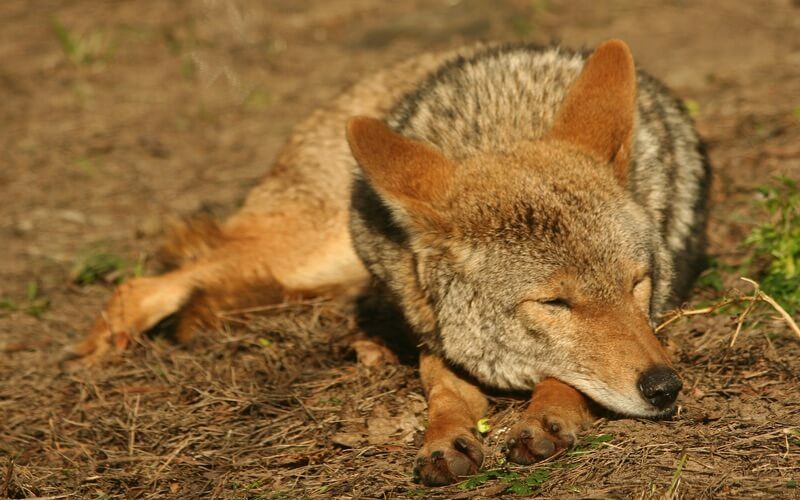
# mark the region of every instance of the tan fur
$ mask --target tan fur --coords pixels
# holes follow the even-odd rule
[[[209,254],[217,247],[223,244],[225,240],[225,236],[217,221],[210,215],[206,213],[200,213],[193,216],[171,222],[168,228],[164,242],[159,249],[156,258],[165,270],[173,270],[188,262],[196,260]]]

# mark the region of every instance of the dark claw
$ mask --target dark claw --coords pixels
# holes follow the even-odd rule
[[[534,444],[534,448],[532,451],[538,456],[543,458],[547,458],[551,456],[555,453],[556,447],[554,443],[548,439],[543,439],[538,442]]]
[[[456,478],[465,476],[469,475],[472,470],[473,466],[468,457],[461,455],[460,456],[456,456],[448,460],[448,467],[452,475]]]
[[[509,438],[506,442],[504,453],[510,461],[521,464],[530,464],[553,456],[559,449],[560,440],[557,438],[553,438],[547,433],[527,428],[523,428],[517,432],[515,437]],[[546,425],[545,429],[552,429],[551,425]]]

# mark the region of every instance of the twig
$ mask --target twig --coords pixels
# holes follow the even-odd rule
[[[760,290],[759,286],[756,284],[756,288],[754,292],[753,299],[749,301],[749,302],[743,311],[737,319],[737,323],[736,328],[730,342],[729,346],[733,347],[743,326],[745,320],[752,310],[754,306],[760,298],[759,296]]]
[[[14,460],[10,458],[7,465],[5,477],[2,490],[2,498],[9,498],[9,493],[10,485],[13,474],[14,464]]]
[[[158,480],[159,476],[163,471],[182,450],[187,446],[199,438],[191,436],[187,436],[173,451],[168,457],[166,461],[159,467],[154,476],[151,484]]]
[[[759,291],[760,298],[771,305],[783,318],[799,338],[800,336],[800,328],[795,321],[787,311],[771,297],[762,291]],[[755,286],[759,286],[755,282],[747,278],[742,277],[741,279],[750,283]]]
[[[309,417],[318,425],[319,425],[319,421],[317,419],[309,410],[306,406],[301,400],[298,396],[294,395],[294,399],[298,402],[300,406]]]
[[[76,494],[72,493],[68,493],[70,494],[65,494],[52,496],[34,497],[26,497],[26,500],[56,500],[70,497]]]
[[[225,319],[230,317],[255,313],[262,313],[274,311],[281,311],[301,307],[307,307],[324,304],[331,301],[326,298],[311,298],[313,299],[290,301],[292,302],[284,302],[276,304],[270,304],[246,308],[219,311],[217,314],[218,317]]]
[[[133,456],[135,437],[136,426],[139,407],[140,400],[141,396],[137,396],[129,431],[128,454],[129,456]]]
[[[655,331],[658,332],[679,319],[684,317],[711,313],[735,303],[748,302],[746,309],[738,316],[736,329],[731,339],[730,346],[733,347],[743,326],[745,319],[752,311],[757,302],[765,302],[771,306],[782,318],[800,339],[800,328],[788,312],[770,296],[761,290],[759,284],[753,280],[745,277],[739,278],[755,287],[752,295],[744,296],[740,297],[726,298],[710,306],[689,310],[678,309],[668,318],[655,327]]]
[[[725,307],[731,304],[740,302],[746,300],[754,300],[756,297],[737,297],[735,298],[726,298],[717,303],[707,307],[689,310],[678,309],[673,315],[673,316],[664,321],[655,328],[656,333],[675,321],[683,317],[705,314],[709,314],[715,311]]]
[[[790,448],[788,438],[788,434],[789,434],[785,429],[784,434],[784,438],[785,446],[786,452],[780,456],[785,460],[786,459],[787,459],[790,452]]]

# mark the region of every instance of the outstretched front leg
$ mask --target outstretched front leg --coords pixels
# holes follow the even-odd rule
[[[423,447],[418,454],[413,475],[427,485],[435,486],[453,483],[461,477],[475,474],[481,467],[484,456],[479,434],[476,428],[477,421],[486,413],[488,403],[486,398],[478,387],[458,376],[439,357],[429,354],[422,354],[420,360],[420,372],[428,403],[428,428],[425,435]]]
[[[321,295],[331,293],[350,294],[361,288],[368,277],[352,247],[347,230],[347,219],[343,211],[329,214],[322,230],[316,227],[304,204],[293,204],[283,203],[285,213],[273,214],[251,213],[244,210],[227,221],[223,227],[209,231],[207,227],[188,226],[172,235],[171,253],[178,256],[178,268],[160,276],[136,278],[119,286],[94,324],[88,336],[69,353],[67,361],[89,363],[100,359],[109,352],[120,352],[139,335],[151,329],[168,316],[177,315],[176,336],[179,341],[187,341],[198,327],[217,328],[220,324],[219,312],[279,302],[288,297]]]
[[[168,316],[179,314],[176,330],[177,341],[188,341],[197,327],[219,327],[218,312],[225,309],[279,301],[285,290],[273,277],[264,259],[257,258],[260,247],[258,240],[226,243],[200,259],[189,262],[175,270],[159,276],[135,278],[117,287],[87,336],[82,342],[72,348],[66,361],[94,362],[110,352],[121,352],[141,334],[151,329]]]
[[[564,449],[570,448],[576,443],[578,434],[592,422],[592,416],[586,396],[567,384],[552,378],[547,378],[536,385],[531,402],[524,412],[520,421],[511,429],[509,438],[505,445],[508,461],[520,464],[530,464],[547,458]]]
[[[194,288],[191,279],[191,274],[185,270],[179,270],[160,276],[135,278],[117,287],[100,316],[96,319],[90,332],[82,342],[72,348],[67,360],[79,359],[87,363],[97,360],[110,351],[119,352],[125,349],[135,336],[150,329],[163,319],[179,310],[189,300]]]

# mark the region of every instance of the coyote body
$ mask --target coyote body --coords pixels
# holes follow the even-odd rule
[[[629,415],[654,416],[669,413],[681,384],[651,329],[656,315],[685,296],[702,260],[708,166],[701,145],[682,106],[657,81],[635,68],[626,45],[611,40],[592,53],[573,52],[556,47],[479,46],[449,53],[421,56],[369,77],[297,126],[275,163],[239,212],[220,227],[210,224],[184,226],[166,247],[177,266],[162,276],[136,279],[120,287],[78,353],[94,358],[110,347],[123,348],[129,335],[149,329],[166,316],[180,311],[179,338],[186,339],[198,320],[213,324],[213,310],[261,303],[297,293],[339,293],[364,289],[373,280],[403,312],[422,347],[421,374],[429,400],[429,427],[416,470],[427,484],[442,484],[478,469],[483,456],[471,430],[487,407],[479,388],[453,370],[454,366],[486,386],[535,390],[532,404],[508,443],[509,458],[525,464],[574,443],[574,434],[588,419],[585,395],[612,409]]]

